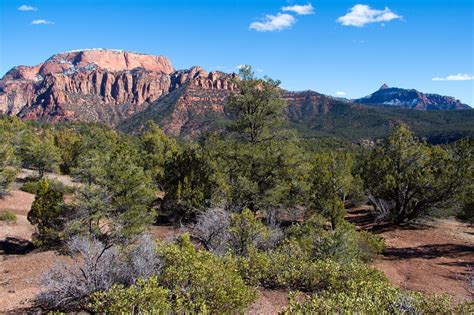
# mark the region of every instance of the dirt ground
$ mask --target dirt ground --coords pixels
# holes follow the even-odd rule
[[[80,186],[81,184],[73,180],[70,176],[57,174],[53,173],[48,173],[48,172],[44,174],[44,177],[52,180],[56,180],[63,183],[65,185],[75,187]],[[18,180],[23,180],[29,177],[32,177],[37,176],[37,172],[33,170],[27,169],[21,169],[20,173],[17,177]]]
[[[386,251],[372,264],[377,268],[385,273],[393,284],[405,289],[423,292],[429,294],[436,294],[447,293],[457,302],[474,299],[474,293],[468,282],[469,276],[474,270],[474,226],[459,221],[453,218],[421,220],[414,224],[399,227],[376,225],[367,207],[349,210],[348,219],[362,228],[371,230],[384,238],[386,245]]]
[[[474,288],[469,288],[469,274],[474,272],[474,227],[464,224],[453,219],[437,219],[430,221],[425,221],[421,225],[405,229],[393,230],[381,233],[386,242],[387,248],[380,259],[373,266],[384,271],[394,285],[407,289],[431,294],[448,293],[457,302],[474,299]]]
[[[250,307],[245,313],[249,315],[268,314],[277,314],[281,311],[288,306],[288,292],[284,291],[260,289],[258,293],[258,298]]]
[[[465,224],[453,219],[437,219],[401,228],[379,227],[374,231],[384,237],[387,247],[382,256],[373,263],[375,267],[386,273],[392,283],[403,288],[428,293],[448,293],[457,301],[472,299],[474,294],[468,290],[467,274],[474,268],[474,227]],[[14,189],[6,198],[0,200],[0,211],[7,209],[13,211],[17,216],[17,223],[0,222],[0,313],[17,311],[32,305],[32,301],[39,291],[41,275],[62,258],[56,252],[32,250],[30,242],[34,227],[27,221],[26,216],[34,199],[34,195]],[[258,300],[248,309],[247,314],[276,314],[287,305],[287,292],[275,290],[260,290]],[[374,228],[366,208],[351,210],[350,220],[364,228]],[[155,226],[150,231],[157,238],[163,239],[170,238],[180,230],[171,226]]]

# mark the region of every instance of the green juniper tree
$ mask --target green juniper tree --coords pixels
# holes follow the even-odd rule
[[[375,148],[364,161],[360,173],[372,201],[378,210],[385,213],[389,219],[398,224],[415,219],[435,208],[444,207],[462,195],[467,187],[472,186],[473,174],[473,154],[472,145],[467,141],[461,141],[451,149],[446,149],[439,146],[431,146],[416,139],[406,125],[398,125],[382,145]]]
[[[59,166],[61,171],[66,174],[70,174],[72,168],[77,165],[79,154],[80,156],[81,145],[81,138],[79,134],[74,130],[67,128],[58,128],[53,132],[55,146],[59,149],[60,154],[61,158],[61,162]]]
[[[61,237],[63,222],[62,214],[63,210],[62,206],[63,204],[63,194],[60,192],[53,189],[47,179],[41,179],[39,182],[38,188],[35,199],[27,216],[28,221],[33,225],[37,225],[38,232],[33,241],[38,245],[53,245],[58,243]]]
[[[22,156],[24,164],[37,170],[39,179],[43,178],[45,171],[59,171],[59,164],[61,160],[61,155],[59,149],[55,146],[54,139],[51,133],[47,131],[42,131],[41,135],[36,135],[28,133],[26,134],[22,145],[23,147],[24,155]]]
[[[234,132],[235,136],[245,143],[247,142],[254,145],[271,139],[276,136],[274,131],[284,123],[283,116],[285,103],[280,97],[280,81],[276,81],[269,78],[261,79],[257,79],[252,71],[251,67],[246,65],[240,68],[240,80],[236,81],[238,89],[238,93],[231,95],[226,106],[226,112],[230,115],[232,122],[229,127],[229,130]]]
[[[343,220],[345,213],[344,203],[354,181],[352,174],[353,158],[349,153],[343,152],[332,151],[328,152],[318,153],[315,158],[312,173],[312,206],[315,211],[321,214],[331,221],[332,228],[335,228],[337,224]]]
[[[175,139],[167,136],[154,122],[150,121],[147,123],[145,131],[140,136],[141,158],[145,172],[149,173],[157,184],[161,186],[161,181],[165,174],[165,165],[177,155],[179,148]]]
[[[187,147],[180,152],[175,153],[173,157],[166,162],[164,169],[164,177],[162,183],[165,193],[163,204],[164,210],[172,217],[178,217],[187,220],[192,218],[203,209],[210,204],[216,187],[216,183],[213,174],[213,169],[210,165],[208,158],[201,149],[194,147]]]
[[[82,155],[76,168],[72,168],[72,174],[86,185],[76,191],[75,201],[72,206],[75,214],[68,223],[68,232],[74,234],[91,234],[105,243],[109,243],[119,241],[125,238],[129,238],[144,231],[148,225],[154,222],[156,215],[153,204],[157,196],[156,190],[150,177],[138,163],[138,150],[126,142],[114,144],[109,152],[101,152],[96,149],[90,149]]]

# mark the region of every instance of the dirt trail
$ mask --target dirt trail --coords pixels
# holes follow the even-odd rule
[[[22,255],[0,255],[0,313],[8,311],[12,311],[32,306],[32,302],[35,297],[40,291],[40,281],[42,274],[57,262],[60,258],[54,251],[45,251],[43,252],[32,252]]]

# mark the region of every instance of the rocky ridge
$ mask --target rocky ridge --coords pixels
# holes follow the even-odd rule
[[[130,131],[139,130],[149,118],[155,121],[169,134],[177,136],[195,134],[210,128],[225,117],[224,106],[228,97],[236,88],[235,81],[238,75],[214,71],[209,73],[197,65],[187,70],[175,70],[168,58],[122,51],[101,49],[93,49],[67,52],[56,54],[41,64],[34,66],[19,66],[12,69],[0,80],[0,113],[25,119],[38,120],[50,122],[67,121],[76,121],[101,122]],[[393,104],[419,109],[458,109],[466,106],[453,98],[394,88],[383,85],[380,90],[365,98],[354,101],[334,98],[312,91],[292,92],[283,90],[282,97],[287,103],[287,115],[290,120],[297,122],[311,122],[317,117],[328,113],[344,115],[372,104]],[[410,106],[406,105],[410,99]]]
[[[422,110],[449,110],[470,109],[468,105],[464,104],[452,97],[435,94],[426,94],[413,89],[403,89],[394,87],[390,87],[386,84],[383,84],[379,90],[365,97],[354,100],[355,103],[369,105],[381,105],[396,106]]]
[[[81,120],[88,121],[99,121],[114,125],[123,119],[143,110],[150,104],[191,81],[191,85],[204,89],[215,89],[232,90],[234,86],[229,79],[233,76],[218,72],[207,73],[200,66],[183,71],[175,71],[170,61],[165,57],[110,50],[83,50],[61,53],[53,56],[43,63],[36,66],[19,66],[12,69],[0,80],[0,112],[9,115],[16,115],[25,119],[38,119],[48,121]]]

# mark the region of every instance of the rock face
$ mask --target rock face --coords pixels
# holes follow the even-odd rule
[[[175,71],[170,61],[165,57],[140,54],[113,50],[95,49],[61,53],[53,56],[43,63],[36,66],[19,66],[12,69],[0,80],[0,112],[9,115],[16,115],[24,119],[36,119],[55,122],[69,120],[96,121],[114,125],[129,117],[146,109],[151,104],[164,99],[164,104],[177,90],[180,94],[178,110],[195,108],[198,112],[212,111],[223,112],[219,108],[229,92],[235,89],[235,85],[230,79],[235,78],[236,74],[227,74],[220,72],[212,72],[208,73],[198,66],[187,70]],[[169,131],[174,134],[186,123],[180,118],[182,114],[176,113],[171,119]],[[218,93],[214,95],[216,91],[222,91],[222,98]]]
[[[468,105],[464,104],[452,97],[433,94],[426,94],[413,89],[405,89],[390,87],[385,83],[379,90],[370,95],[360,99],[354,100],[355,103],[370,105],[386,105],[403,107],[424,110],[447,110],[470,109]]]
[[[141,110],[146,104],[154,101],[164,94],[168,93],[171,86],[171,75],[174,71],[172,64],[166,57],[146,55],[112,50],[86,50],[62,53],[53,56],[45,62],[33,67],[21,66],[13,68],[0,81],[0,111],[9,115],[17,115],[26,119],[42,119],[48,121],[56,121],[72,119],[79,119],[89,121],[101,121],[112,124],[118,122],[122,118]]]

